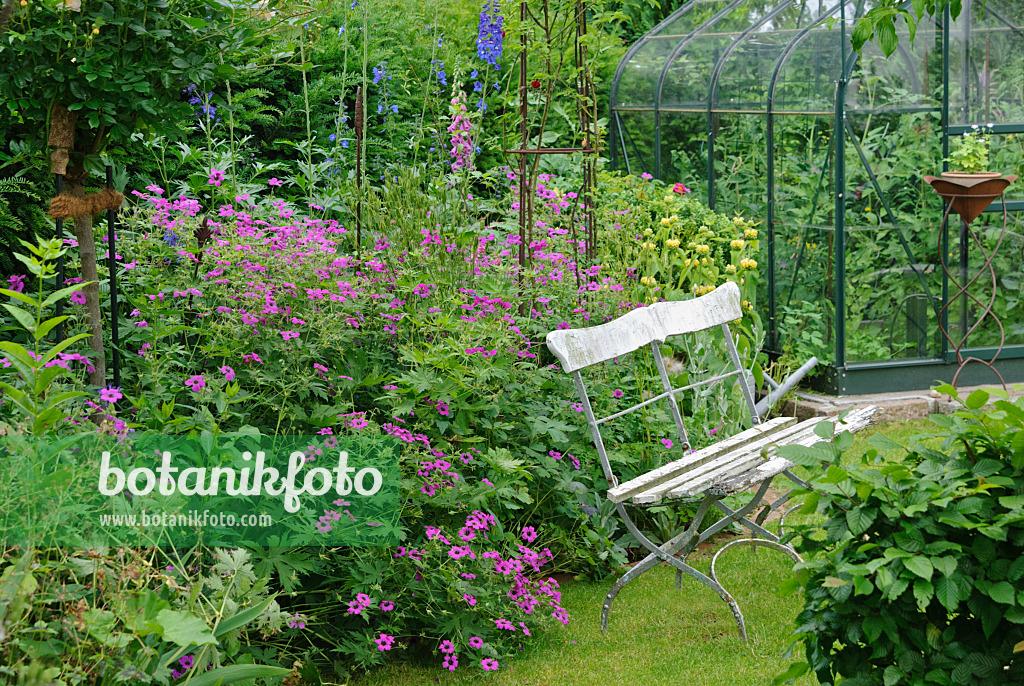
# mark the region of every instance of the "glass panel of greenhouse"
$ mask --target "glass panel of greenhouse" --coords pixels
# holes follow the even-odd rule
[[[897,51],[887,59],[873,43],[857,54],[849,43],[855,22],[874,6],[869,0],[691,0],[629,48],[617,70],[611,91],[612,166],[633,174],[649,173],[669,183],[683,182],[715,210],[761,222],[763,252],[759,303],[769,352],[802,360],[814,354],[830,367],[820,383],[823,390],[845,394],[925,387],[937,380],[949,381],[956,371],[954,342],[968,334],[961,354],[990,360],[1004,341],[994,366],[1008,383],[1024,379],[1024,180],[1015,183],[972,224],[976,242],[955,212],[944,222],[945,202],[923,179],[949,169],[946,159],[961,135],[983,126],[991,142],[989,169],[1024,177],[1024,3],[1017,0],[967,0],[959,17],[940,16],[920,22],[913,42],[900,21]],[[966,366],[959,379],[961,385],[997,383],[999,378],[983,365]],[[964,297],[955,284],[981,273]],[[991,271],[982,271],[991,252]]]

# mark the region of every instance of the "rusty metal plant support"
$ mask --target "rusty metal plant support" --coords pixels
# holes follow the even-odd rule
[[[1018,177],[1014,175],[997,178],[967,178],[946,174],[941,177],[925,176],[924,180],[942,197],[946,204],[941,226],[946,226],[950,214],[954,211],[961,217],[959,282],[948,266],[944,231],[940,233],[938,244],[939,262],[950,284],[956,288],[939,310],[939,329],[954,351],[958,368],[950,384],[956,387],[961,373],[970,362],[977,362],[992,370],[1005,390],[1007,384],[994,365],[1005,344],[1005,330],[999,318],[993,311],[998,285],[998,279],[992,263],[1001,246],[1007,230],[1008,216],[1006,205],[1002,202],[1003,221],[998,239],[991,251],[987,251],[984,244],[970,225],[996,199],[1002,200],[1004,191]],[[993,319],[1000,332],[999,344],[988,361],[972,355],[964,357],[963,351],[969,336],[988,318]],[[960,301],[961,296],[974,302],[982,311],[972,326],[967,326],[967,303],[963,301],[959,341],[955,341],[943,323],[943,315],[954,302]],[[992,292],[986,304],[969,290],[987,272],[991,279]],[[967,250],[972,242],[985,261],[974,276],[968,279]]]
[[[585,232],[586,258],[592,260],[596,255],[596,214],[594,210],[594,188],[596,181],[596,157],[599,152],[597,136],[597,104],[592,74],[588,64],[586,2],[578,0],[575,10],[575,32],[573,46],[573,57],[576,70],[577,113],[580,130],[584,138],[580,147],[530,147],[531,131],[529,120],[528,36],[524,30],[520,36],[519,85],[520,146],[503,151],[518,158],[517,180],[519,239],[518,263],[520,285],[529,258],[528,243],[532,240],[534,197],[531,188],[538,155],[559,155],[580,153],[584,155],[582,172],[583,182],[571,215],[572,228],[575,234],[576,224],[575,220],[577,205],[582,207]],[[519,16],[521,24],[525,25],[530,16],[527,0],[521,0]],[[538,142],[542,139],[543,129],[537,133]]]

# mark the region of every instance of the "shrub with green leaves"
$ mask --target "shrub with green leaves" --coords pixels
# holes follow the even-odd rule
[[[789,448],[779,451],[792,460],[823,469],[802,511],[825,515],[824,524],[798,526],[794,544],[807,561],[798,565],[794,585],[805,589],[805,607],[796,620],[798,638],[805,644],[807,661],[795,664],[774,683],[781,683],[811,670],[822,684],[927,686],[1021,684],[1024,677],[1024,397],[1011,403],[1005,390],[976,390],[964,399],[949,385],[937,388],[962,405],[953,415],[932,415],[938,434],[906,448],[878,434],[870,441],[888,454],[903,452],[902,460],[883,459],[872,448],[856,467],[841,465],[837,458],[853,439],[841,437],[813,448]]]

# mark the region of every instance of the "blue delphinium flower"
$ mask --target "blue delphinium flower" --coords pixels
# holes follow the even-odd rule
[[[441,85],[447,86],[447,79],[444,62],[441,60],[432,60],[431,65],[432,71],[435,73]]]
[[[478,57],[495,67],[495,69],[500,69],[498,62],[501,56],[503,47],[503,37],[502,33],[503,19],[500,8],[499,0],[485,0],[479,19],[477,47],[478,45]]]

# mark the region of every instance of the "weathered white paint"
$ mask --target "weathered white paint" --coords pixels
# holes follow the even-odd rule
[[[775,450],[779,445],[797,445],[810,446],[823,440],[814,433],[814,427],[822,421],[831,421],[823,418],[813,418],[775,432],[763,439],[748,443],[699,467],[657,485],[647,491],[634,496],[632,501],[638,504],[650,504],[668,500],[692,497],[710,488],[718,489],[728,493],[738,492],[793,467],[793,463],[774,456]],[[846,430],[856,432],[868,426],[880,408],[871,406],[853,411],[847,416],[845,424],[836,424],[835,434]]]
[[[564,371],[568,373],[629,353],[655,341],[662,342],[670,336],[696,332],[742,318],[741,299],[738,286],[730,281],[705,295],[691,300],[674,302],[660,302],[628,313],[609,323],[583,329],[556,330],[549,332],[546,338],[546,345],[559,360]]]
[[[737,435],[701,449],[686,456],[610,489],[607,493],[609,499],[617,503],[664,483],[675,477],[701,466],[728,452],[735,450],[796,423],[796,419],[789,417],[779,417],[745,431]]]

